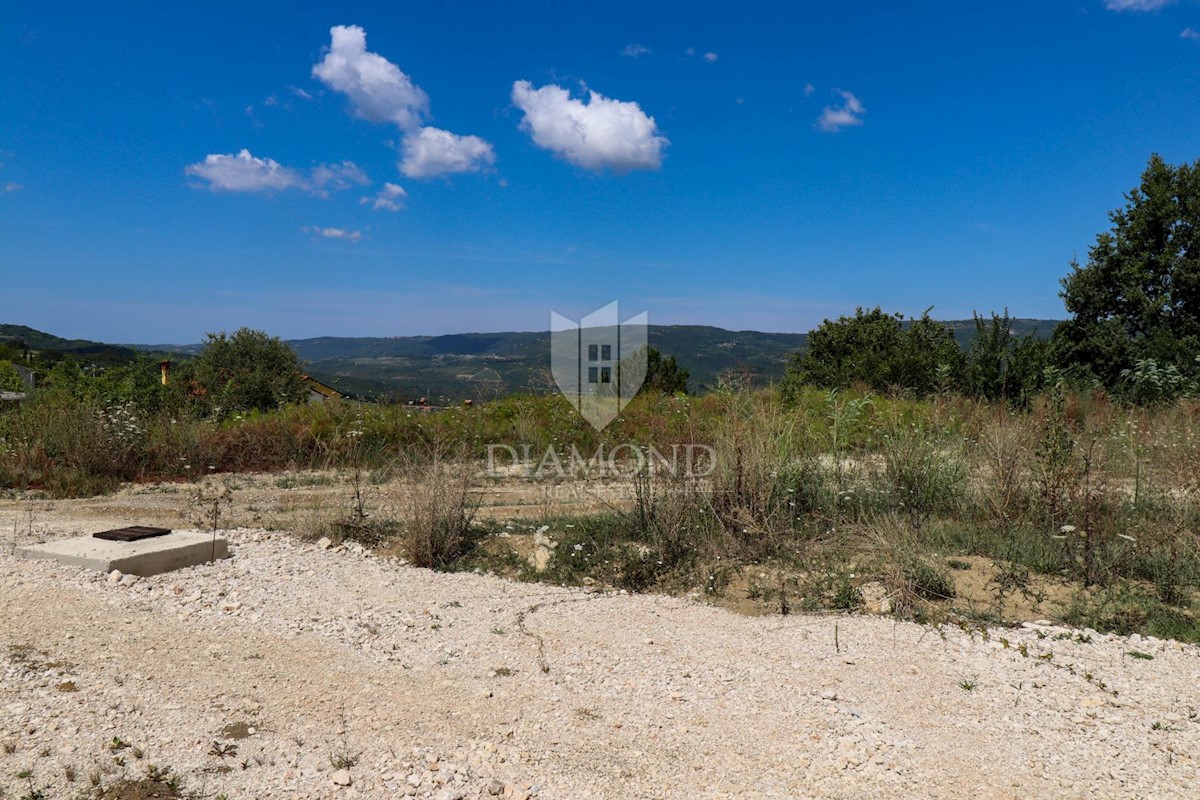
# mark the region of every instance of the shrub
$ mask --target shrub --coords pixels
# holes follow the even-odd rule
[[[473,493],[476,465],[468,460],[450,458],[442,451],[432,450],[426,459],[407,458],[397,471],[402,481],[395,500],[403,525],[401,540],[405,554],[414,565],[429,568],[447,568],[461,554],[471,531],[478,507],[478,499]]]

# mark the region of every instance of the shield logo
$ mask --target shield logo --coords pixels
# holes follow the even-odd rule
[[[551,311],[551,371],[557,387],[579,413],[597,430],[601,430],[611,422],[637,393],[645,379],[647,368],[647,313],[643,312],[623,322],[619,322],[618,302],[614,301],[577,322]]]

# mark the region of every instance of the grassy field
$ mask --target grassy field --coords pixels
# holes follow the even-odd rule
[[[306,535],[355,540],[400,552],[416,563],[441,569],[479,569],[553,583],[600,584],[632,590],[691,592],[756,613],[854,609],[969,624],[1051,616],[1078,626],[1200,641],[1195,591],[1200,583],[1200,403],[1188,400],[1157,407],[1121,406],[1098,394],[1048,393],[1025,412],[951,395],[920,400],[811,390],[787,405],[769,390],[713,393],[697,398],[642,395],[604,432],[595,432],[559,397],[518,397],[441,412],[346,403],[297,407],[218,422],[140,413],[129,406],[89,407],[48,396],[0,412],[0,482],[16,497],[79,497],[111,491],[124,482],[186,482],[209,477],[207,495],[187,498],[193,506],[220,506],[217,487],[248,472],[332,471],[340,496],[304,527]],[[536,478],[486,471],[488,445],[528,446],[535,459],[549,448],[587,453],[631,443],[668,450],[675,444],[704,444],[716,458],[704,475],[682,476],[624,461],[624,475],[605,476],[594,470]],[[507,485],[527,498],[573,492],[585,503],[530,503],[518,517],[479,512],[482,499]],[[379,500],[381,486],[400,486]]]

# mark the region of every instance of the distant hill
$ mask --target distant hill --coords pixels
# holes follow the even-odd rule
[[[325,337],[290,341],[315,377],[328,378],[345,391],[394,394],[403,398],[422,396],[452,400],[493,397],[514,392],[540,393],[554,390],[549,372],[550,336],[545,332],[509,332],[501,333],[385,338],[355,338]],[[807,334],[734,331],[708,326],[649,326],[648,342],[664,354],[673,355],[690,373],[690,388],[698,393],[713,389],[723,372],[733,372],[748,379],[751,385],[764,386],[781,378],[792,354],[804,349]],[[1057,320],[1016,319],[1012,321],[1014,332],[1021,336],[1033,333],[1045,339],[1053,332]],[[974,320],[946,320],[961,346],[967,346],[975,333]]]
[[[1014,318],[1010,320],[1014,335],[1021,337],[1033,334],[1040,339],[1049,339],[1060,320],[1046,320],[1027,318]],[[974,336],[976,331],[974,319],[944,321],[940,323],[953,329],[955,338],[961,347],[966,347]],[[912,323],[909,319],[905,324]]]
[[[27,326],[10,324],[0,324],[0,343],[14,344],[19,343],[29,350],[78,355],[102,355],[108,357],[133,357],[138,351],[128,347],[87,340],[70,340],[40,331]]]
[[[517,392],[545,393],[554,390],[549,368],[550,340],[549,332],[504,332],[400,337],[318,337],[288,341],[306,363],[310,375],[351,395],[407,401],[424,395],[432,402],[456,402],[466,399],[487,399]],[[725,330],[713,326],[649,326],[648,342],[665,355],[673,355],[690,373],[689,387],[700,393],[716,387],[720,374],[728,372],[759,387],[781,379],[792,354],[805,348],[807,334]],[[23,340],[29,348],[80,354],[154,352],[186,356],[198,353],[201,344],[111,345],[81,340],[67,340],[22,326],[0,324],[0,341],[7,337]],[[1053,320],[1013,319],[1014,332],[1048,337],[1058,323]],[[942,323],[952,328],[957,341],[965,347],[976,332],[973,320],[953,320]]]
[[[381,391],[409,398],[416,396],[454,400],[491,397],[518,392],[543,393],[554,389],[549,369],[550,339],[549,332],[506,332],[500,333],[384,338],[353,338],[325,337],[289,341],[315,377],[328,376],[337,380],[373,383]],[[690,387],[699,392],[715,387],[718,375],[727,369],[746,373],[755,385],[765,385],[783,374],[790,354],[804,347],[805,335],[730,331],[710,326],[651,326],[648,332],[649,344],[665,354],[672,354],[691,372]]]

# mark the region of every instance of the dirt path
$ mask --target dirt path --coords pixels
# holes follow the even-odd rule
[[[0,785],[20,797],[30,780],[50,797],[74,797],[97,772],[103,785],[144,774],[148,763],[171,766],[191,789],[236,800],[275,797],[537,797],[541,798],[918,797],[972,798],[1194,796],[1200,738],[1198,649],[1169,642],[1071,634],[1058,628],[992,629],[988,637],[871,617],[744,617],[679,598],[581,592],[467,574],[438,574],[383,561],[352,547],[324,550],[281,533],[239,529],[230,534],[234,557],[221,563],[124,583],[57,564],[0,559]],[[51,509],[42,524],[70,528],[87,522]],[[238,750],[217,756],[212,742]],[[133,746],[112,750],[114,736]]]

